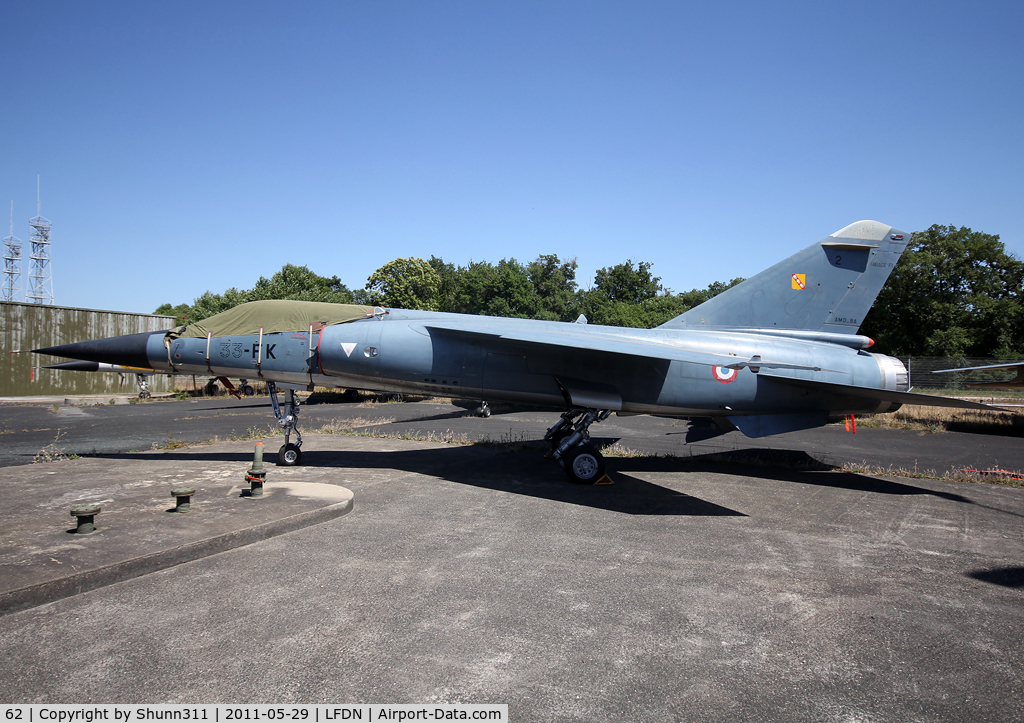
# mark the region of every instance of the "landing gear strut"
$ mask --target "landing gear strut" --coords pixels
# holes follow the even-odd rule
[[[606,480],[603,456],[590,442],[589,427],[593,423],[602,421],[610,415],[610,410],[586,409],[587,410],[571,409],[561,415],[561,419],[546,432],[544,439],[551,445],[551,451],[546,455],[559,460],[570,482],[581,484],[599,484]]]
[[[151,393],[149,389],[148,375],[142,374],[136,374],[139,389],[139,393],[138,395],[139,399],[148,399],[151,397]]]
[[[283,403],[279,403],[277,385],[273,382],[266,382],[274,414],[285,434],[285,443],[278,452],[278,466],[298,466],[301,462],[301,451],[302,439],[297,427],[300,403],[293,389],[287,389],[287,400]],[[297,440],[295,444],[290,443],[290,435],[294,432]]]

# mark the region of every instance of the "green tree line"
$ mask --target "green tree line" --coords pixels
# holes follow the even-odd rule
[[[590,323],[652,329],[744,280],[739,278],[676,294],[664,287],[648,262],[630,260],[599,270],[589,288],[581,288],[576,280],[577,260],[563,260],[555,255],[541,255],[526,264],[510,258],[494,263],[484,261],[458,266],[439,259],[397,258],[373,272],[362,289],[348,289],[337,276],[321,277],[304,266],[286,265],[269,279],[261,276],[251,290],[230,289],[218,295],[208,291],[189,304],[162,304],[154,313],[175,316],[180,324],[199,320],[248,301],[267,299],[291,299],[360,304],[572,322],[583,314]],[[998,237],[962,227],[934,225],[925,231],[915,233],[860,330],[877,341],[874,351],[902,356],[1009,357],[1024,355],[1024,263],[1006,249]]]
[[[580,289],[576,280],[577,260],[561,261],[557,255],[542,255],[525,265],[513,258],[496,263],[474,262],[458,267],[441,259],[397,258],[374,271],[363,289],[350,290],[336,277],[321,277],[304,266],[286,265],[269,279],[262,276],[251,290],[231,288],[222,293],[205,292],[191,304],[162,304],[154,313],[175,316],[179,324],[197,321],[245,302],[268,299],[290,299],[348,303],[508,317],[564,321],[573,321],[584,314],[590,323],[647,328],[660,325],[739,282],[739,278],[678,294],[663,287],[660,277],[653,276],[650,263],[629,261],[598,271],[591,289]]]

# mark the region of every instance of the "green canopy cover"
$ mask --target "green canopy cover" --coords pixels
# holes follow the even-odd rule
[[[167,335],[172,338],[187,337],[205,338],[209,335],[217,337],[259,334],[261,327],[264,333],[307,331],[311,325],[316,329],[329,325],[346,323],[372,316],[375,308],[370,306],[289,300],[263,300],[245,303],[205,319],[169,331]]]

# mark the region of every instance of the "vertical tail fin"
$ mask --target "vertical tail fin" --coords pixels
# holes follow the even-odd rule
[[[859,221],[840,230],[796,254],[666,323],[659,328],[730,327],[791,329],[848,334],[855,334],[906,246],[910,235],[876,221]]]

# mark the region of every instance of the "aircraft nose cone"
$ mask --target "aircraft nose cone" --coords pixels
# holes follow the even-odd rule
[[[143,332],[140,333],[61,345],[33,350],[33,353],[43,354],[95,362],[114,364],[124,366],[151,367],[146,351],[148,339],[155,334],[161,334],[165,332]]]

